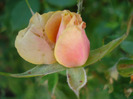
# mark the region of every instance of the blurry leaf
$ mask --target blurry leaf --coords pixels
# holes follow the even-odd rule
[[[76,0],[55,0],[57,1],[53,0],[47,0],[45,1],[49,3],[49,4],[59,7],[57,6],[62,7],[68,7],[76,5]]]
[[[41,77],[40,82],[40,84],[44,84],[44,83],[47,79],[48,81],[49,75]]]
[[[10,78],[8,80],[8,85],[10,86],[8,86],[12,92],[16,95],[20,95],[23,91],[23,86],[20,79]]]
[[[50,92],[50,96],[53,97],[54,97],[55,93],[55,91],[58,81],[58,74],[56,73],[52,74],[46,76],[43,76],[40,81],[40,82],[43,86],[45,82],[46,83],[48,84],[45,86],[48,86],[48,92]]]
[[[17,74],[13,74],[0,72],[0,75],[3,75],[8,76],[21,78],[28,77],[43,76],[49,74],[50,74],[61,71],[65,70],[66,68],[62,66],[57,63],[53,64],[48,64],[50,65],[46,64],[41,66],[37,66],[23,73]]]
[[[35,95],[35,90],[34,86],[35,88],[34,83],[30,83],[29,85],[28,83],[27,89],[25,94],[24,99],[34,99]]]
[[[70,68],[72,69],[67,69],[67,81],[70,88],[74,91],[77,96],[78,98],[79,96],[79,90],[86,84],[87,80],[86,71],[85,72],[84,68]]]
[[[55,91],[56,95],[57,98],[56,99],[64,99],[68,99],[64,92],[61,90],[57,88],[56,87],[56,93]],[[55,98],[52,98],[54,99],[55,99]]]
[[[99,74],[99,77],[95,76],[95,77],[90,80],[88,80],[87,86],[86,86],[89,90],[87,94],[89,95],[89,98],[84,98],[87,99],[118,99],[116,98],[110,98],[108,91],[109,90],[103,90],[105,83],[104,84],[101,80],[101,78],[99,78],[100,76]],[[104,78],[103,76],[100,77]],[[108,89],[108,86],[107,87]]]
[[[103,21],[102,22],[98,24],[94,32],[99,36],[103,37],[104,36],[108,36],[112,30],[110,26],[108,26],[109,22]]]
[[[126,52],[133,55],[133,42],[129,41],[125,41],[121,43],[121,48]]]
[[[116,80],[118,79],[118,72],[116,66],[116,65],[112,67],[109,69],[109,71],[110,77]]]
[[[119,45],[128,35],[130,30],[133,17],[133,14],[130,18],[130,19],[127,26],[127,32],[122,36],[121,37],[116,39],[101,47],[97,49],[90,51],[90,54],[87,61],[83,66],[90,65],[98,61],[103,58],[103,57],[109,53]]]
[[[109,22],[105,25],[108,27],[114,29],[119,26],[119,23],[117,22]]]
[[[57,86],[58,80],[58,74],[56,72],[55,74],[49,75],[48,80],[48,87],[50,91],[52,94],[53,95],[54,95],[56,86]]]
[[[133,91],[133,89],[131,88],[127,89],[124,89],[124,92],[127,98],[130,96]]]
[[[64,76],[66,76],[66,70],[65,71],[61,71],[58,73]]]
[[[59,79],[61,79],[58,84],[56,89],[59,89],[61,92],[62,90],[62,94],[63,92],[67,97],[67,99],[77,99],[77,97],[75,93],[74,94],[73,89],[72,91],[68,85],[67,86],[66,79],[67,81],[66,77],[62,78]],[[57,90],[54,92],[56,93]],[[56,98],[58,99],[58,97]],[[60,77],[61,77],[61,76],[60,75]],[[61,99],[62,99],[62,98],[61,97]]]
[[[111,33],[113,29],[110,28],[106,26],[108,22],[104,21],[103,21],[99,23],[94,30],[94,31],[91,37],[89,36],[88,36],[91,42],[91,46],[90,44],[91,48],[91,49],[95,49],[101,47],[104,43],[104,38],[108,36],[110,33],[111,35]],[[89,33],[89,30],[88,31]],[[96,41],[96,39],[97,39],[97,40]],[[98,41],[98,42],[97,43],[97,41]]]
[[[107,89],[108,89],[108,93],[112,93],[114,89],[113,86],[114,85],[109,83],[104,85],[104,90]]]
[[[36,96],[33,98],[21,98],[24,99],[51,99],[48,91],[46,86],[38,86],[38,88],[37,86],[34,94]]]
[[[29,20],[32,15],[25,1],[26,0],[23,0],[19,2],[14,8],[11,15],[11,23],[13,30],[18,30],[23,28],[28,24]],[[29,0],[29,5],[30,3],[31,7],[35,13],[36,12],[39,11],[39,1],[37,0]]]
[[[133,60],[129,59],[120,59],[117,64],[117,69],[120,75],[124,77],[131,77],[129,76],[133,75]]]

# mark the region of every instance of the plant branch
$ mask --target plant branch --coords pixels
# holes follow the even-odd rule
[[[81,14],[81,12],[83,8],[82,9],[83,5],[82,7],[83,3],[83,0],[77,0],[77,6],[78,8],[77,13],[80,14]]]
[[[28,1],[29,0],[25,0],[27,5],[30,10],[31,14],[34,15],[34,13]]]
[[[128,22],[127,27],[126,35],[128,35],[130,31],[131,26],[133,18],[133,16],[132,14]]]

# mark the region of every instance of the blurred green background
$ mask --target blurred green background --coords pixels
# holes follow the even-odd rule
[[[117,62],[120,58],[127,57],[133,59],[133,26],[132,26],[130,34],[126,40],[110,54],[106,55],[103,59],[96,63],[90,66],[86,67],[88,79],[86,86],[81,89],[80,94],[80,99],[128,99],[133,99],[133,83],[130,82],[130,78],[124,78],[117,74],[117,72],[114,67]],[[127,24],[129,17],[133,11],[133,0],[84,0],[83,9],[81,15],[83,20],[87,23],[86,32],[91,44],[91,50],[100,47],[105,44],[106,44],[112,40],[117,38],[124,34],[126,30]],[[0,72],[19,73],[23,72],[35,66],[27,62],[20,57],[15,49],[14,44],[15,38],[19,30],[25,28],[28,24],[30,17],[32,16],[29,9],[26,4],[25,0],[0,0]],[[14,78],[10,77],[0,76],[0,99],[59,99],[77,99],[76,96],[69,87],[66,80],[65,70],[64,72],[49,75],[45,77],[25,78]],[[62,10],[67,9],[76,12],[77,10],[77,0],[28,0],[34,12],[38,12],[41,14],[50,11]]]

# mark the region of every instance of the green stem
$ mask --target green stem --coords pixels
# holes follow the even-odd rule
[[[7,76],[11,76],[11,74],[10,73],[6,73],[0,72],[0,75]]]
[[[82,9],[83,1],[84,0],[78,0],[77,3],[78,1],[77,6],[78,8],[77,13],[80,14],[81,14],[81,12],[83,8]]]
[[[126,35],[128,36],[128,35],[130,31],[131,26],[133,18],[133,16],[132,14],[128,22],[127,27]]]
[[[34,15],[34,13],[28,1],[29,0],[25,0],[27,5],[30,10],[31,14]]]

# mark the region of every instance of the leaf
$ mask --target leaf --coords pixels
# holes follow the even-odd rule
[[[51,98],[54,99],[68,99],[66,94],[61,90],[57,87],[55,92],[56,96],[56,98]],[[69,92],[68,91],[68,93],[69,93]]]
[[[125,41],[121,43],[121,48],[126,52],[133,55],[133,42],[131,41]]]
[[[48,80],[48,87],[50,91],[52,96],[54,95],[56,86],[57,86],[58,80],[58,74],[56,73],[52,75],[49,75]]]
[[[126,59],[120,59],[117,64],[117,69],[120,75],[124,77],[131,77],[129,76],[133,75],[133,60],[131,59],[130,59],[124,58]]]
[[[16,5],[12,11],[11,16],[11,23],[13,30],[18,30],[23,28],[27,26],[28,23],[31,16],[32,16],[30,11],[25,1],[26,0],[21,0],[23,1],[18,2],[18,4],[16,4]],[[39,1],[37,0],[29,0],[29,4],[32,6],[30,7],[34,9],[32,10],[36,12],[39,11]]]
[[[87,80],[86,71],[85,72],[84,68],[70,68],[72,69],[67,69],[67,81],[70,88],[74,91],[77,96],[78,98],[79,96],[79,90],[86,84]]]
[[[91,51],[88,59],[84,66],[93,64],[94,63],[100,60],[101,59],[115,48],[128,36],[124,35],[123,36],[119,38],[112,41],[106,45],[103,46],[97,49]]]
[[[115,64],[113,67],[109,68],[108,72],[109,72],[111,78],[115,79],[113,80],[118,80],[118,75],[119,75]]]
[[[130,18],[130,19],[127,26],[127,31],[124,35],[119,38],[116,39],[101,47],[97,49],[90,51],[90,54],[87,61],[83,66],[91,65],[92,64],[98,61],[103,58],[103,57],[109,53],[114,49],[124,40],[125,40],[125,39],[128,35],[130,30],[133,17],[133,14]]]
[[[16,79],[9,77],[11,78],[5,78],[7,79],[8,87],[11,91],[12,92],[16,95],[20,95],[23,91],[23,87],[22,80],[20,79]]]
[[[46,64],[48,65],[37,66],[23,73],[17,74],[13,74],[0,72],[0,75],[10,76],[13,77],[23,78],[26,77],[24,78],[28,77],[43,76],[49,74],[50,74],[61,71],[65,70],[66,68],[57,63],[53,64],[48,64],[50,65]]]
[[[76,0],[56,0],[56,3],[55,0],[47,0],[45,1],[52,5],[59,7],[68,7],[76,5]]]
[[[114,85],[109,83],[104,85],[104,90],[107,89],[108,89],[108,93],[112,93],[114,89],[113,86]]]
[[[125,97],[126,95],[127,99],[129,99],[129,97],[133,91],[133,89],[131,88],[127,88],[129,89],[124,89]]]
[[[48,83],[48,89],[50,93],[51,97],[53,97],[55,93],[55,91],[58,81],[58,75],[59,74],[55,73],[53,74],[52,74],[45,76],[42,77],[40,82],[43,84],[47,79]]]
[[[34,83],[30,83],[30,84],[28,84],[28,86],[26,87],[26,91],[24,96],[24,99],[34,99],[35,96],[35,93],[36,93],[35,86]],[[14,87],[14,86],[13,86]],[[14,89],[15,89],[15,88]],[[22,92],[23,93],[23,92]]]

